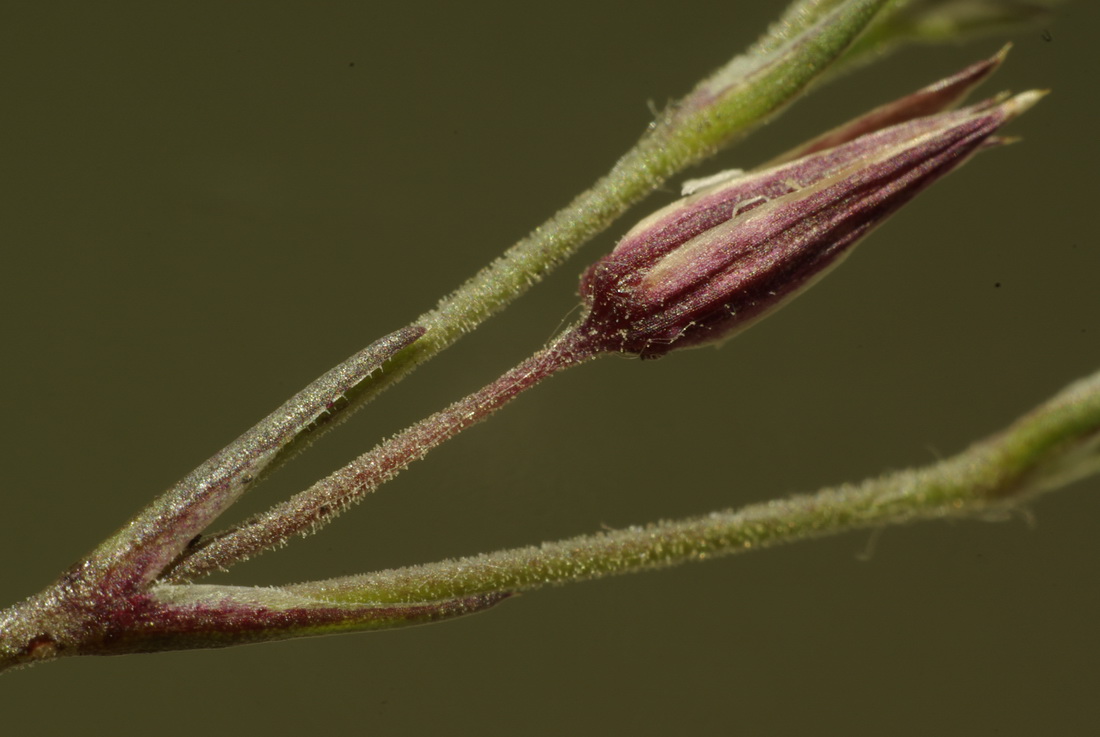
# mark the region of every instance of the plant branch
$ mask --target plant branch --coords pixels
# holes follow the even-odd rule
[[[294,536],[312,533],[395,476],[402,470],[463,430],[485,419],[523,392],[560,371],[588,360],[596,355],[574,330],[568,330],[549,345],[484,387],[406,429],[307,489],[232,528],[212,534],[191,546],[161,575],[161,580],[176,583],[194,579],[277,547]]]
[[[239,498],[283,447],[308,430],[349,391],[381,366],[385,360],[423,335],[423,328],[410,326],[374,342],[319,378],[182,479],[96,548],[81,569],[80,580],[84,586],[125,596],[148,584],[203,530]]]
[[[549,584],[585,580],[705,559],[855,530],[923,520],[1004,512],[1042,493],[1100,471],[1100,375],[1099,371],[1067,388],[993,437],[976,444],[956,456],[922,468],[893,473],[859,483],[822,489],[818,492],[677,521],[665,522],[437,563],[284,587],[291,593],[334,601],[393,603],[443,599],[495,592],[531,590]]]

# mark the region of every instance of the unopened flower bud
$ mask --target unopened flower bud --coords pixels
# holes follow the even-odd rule
[[[717,342],[750,325],[808,287],[842,259],[861,238],[935,180],[959,166],[980,149],[999,142],[993,135],[999,127],[1034,104],[1044,93],[1032,91],[1006,100],[990,100],[967,108],[908,120],[768,169],[706,180],[706,185],[639,222],[608,255],[584,272],[580,289],[587,311],[579,332],[593,350],[634,353],[644,358],[658,357],[674,349]]]

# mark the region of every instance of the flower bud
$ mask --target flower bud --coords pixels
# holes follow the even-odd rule
[[[1032,91],[1006,100],[991,100],[970,107],[908,120],[764,170],[709,178],[701,188],[644,219],[626,234],[613,251],[588,269],[582,277],[580,291],[587,310],[579,331],[592,350],[634,353],[644,358],[656,358],[674,349],[722,341],[782,305],[836,265],[861,238],[935,180],[964,163],[976,151],[1002,141],[992,136],[999,127],[1034,104],[1045,93]]]

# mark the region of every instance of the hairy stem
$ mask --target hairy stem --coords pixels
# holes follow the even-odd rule
[[[949,459],[924,467],[793,497],[687,519],[659,523],[449,561],[286,587],[289,592],[335,601],[410,602],[491,592],[529,590],[549,584],[589,579],[705,559],[854,530],[923,520],[1003,511],[1039,493],[1054,489],[1100,470],[1100,376],[1100,372],[1075,383],[998,434]]]
[[[304,491],[231,529],[214,534],[189,548],[162,576],[163,580],[177,582],[193,579],[278,546],[295,535],[309,534],[331,521],[342,512],[442,443],[467,428],[485,419],[523,392],[565,368],[579,364],[595,356],[577,332],[570,329],[553,342],[488,385],[410,427]]]
[[[316,380],[238,438],[198,467],[134,517],[116,533],[99,545],[80,569],[81,583],[101,591],[114,590],[120,595],[126,595],[147,585],[202,531],[239,498],[282,448],[338,407],[338,403],[349,390],[379,368],[387,358],[424,334],[423,328],[410,326],[374,342]]]

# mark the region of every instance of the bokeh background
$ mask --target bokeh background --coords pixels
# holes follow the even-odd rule
[[[6,605],[39,589],[148,500],[334,362],[415,317],[604,172],[660,107],[753,40],[782,4],[757,0],[607,3],[550,3],[10,3],[0,10],[4,91],[2,170],[3,490],[0,494],[0,597]],[[999,734],[1083,734],[1098,716],[1097,479],[1042,499],[1009,520],[934,523],[838,537],[689,567],[531,593],[478,616],[430,627],[224,650],[57,662],[0,679],[0,713],[6,734],[293,733],[349,728],[377,734]],[[221,580],[244,584],[286,583],[439,559],[739,505],[932,461],[967,446],[1100,364],[1100,251],[1095,240],[1098,3],[1066,5],[1056,23],[1017,34],[1011,59],[986,90],[1052,87],[1055,93],[1009,129],[1027,141],[983,156],[924,195],[809,294],[726,346],[647,362],[607,359],[557,378],[422,462],[320,535],[239,567]],[[491,379],[542,344],[574,309],[576,276],[637,218],[674,196],[670,185],[514,306],[390,392],[243,502],[236,518],[294,492],[394,431]],[[994,52],[1003,38],[956,47],[911,48],[822,88],[749,140],[689,175],[755,164],[825,128]]]

